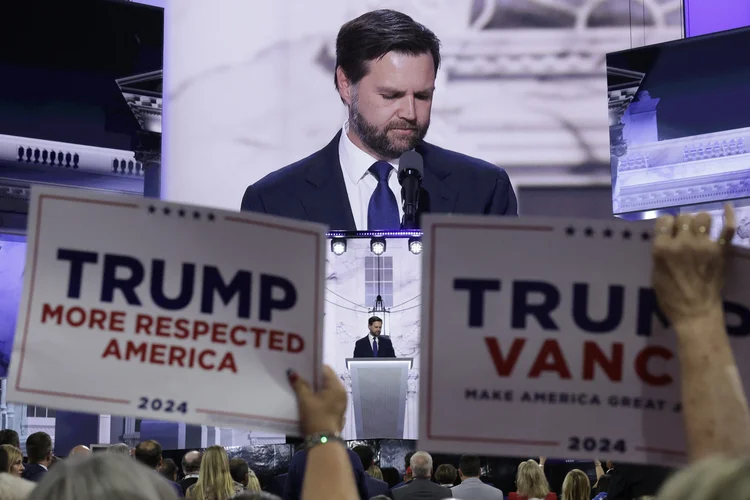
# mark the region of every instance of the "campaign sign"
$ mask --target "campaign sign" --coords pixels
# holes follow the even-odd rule
[[[27,260],[24,287],[12,357],[8,400],[70,410],[296,433],[299,415],[286,373],[290,367],[309,380],[318,380],[321,365],[325,227],[272,217],[226,212],[132,197],[105,196],[76,190],[34,188],[29,219]]]
[[[524,219],[432,216],[424,220],[425,239],[423,267],[423,314],[421,340],[420,449],[446,452],[587,459],[594,458],[675,465],[687,460],[681,401],[676,337],[658,308],[651,285],[651,228],[626,222],[528,218]],[[750,357],[750,297],[746,287],[750,280],[750,254],[738,249],[733,252],[725,294],[728,330],[737,360]],[[750,382],[748,363],[738,366],[746,385]]]

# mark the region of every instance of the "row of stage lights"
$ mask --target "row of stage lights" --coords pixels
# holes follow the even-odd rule
[[[370,251],[375,255],[381,255],[385,253],[386,249],[386,239],[383,237],[370,237]],[[331,240],[331,251],[336,255],[341,255],[345,253],[347,248],[347,237],[333,237]],[[423,245],[420,237],[416,236],[408,237],[408,247],[411,253],[417,255],[421,253],[423,248]]]

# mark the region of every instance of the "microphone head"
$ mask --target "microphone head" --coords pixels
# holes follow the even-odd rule
[[[422,156],[415,151],[411,150],[402,154],[399,160],[398,177],[400,183],[408,175],[414,175],[421,181],[423,177],[424,169]]]

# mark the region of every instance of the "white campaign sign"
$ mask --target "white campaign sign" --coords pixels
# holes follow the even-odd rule
[[[681,408],[675,333],[663,325],[650,285],[651,255],[650,230],[636,229],[628,222],[548,219],[525,219],[431,216],[424,221],[425,249],[423,264],[423,314],[421,340],[420,449],[448,452],[586,459],[594,458],[675,465],[686,462],[686,447]],[[750,356],[750,293],[750,254],[737,248],[733,254],[725,296],[730,337],[737,360]],[[745,385],[750,384],[748,363],[738,363]]]
[[[282,219],[186,206],[139,198],[92,194],[80,190],[33,188],[24,289],[12,358],[8,400],[71,410],[296,433],[298,426],[296,403],[285,373],[290,368],[312,381],[320,376],[325,253],[325,227]]]

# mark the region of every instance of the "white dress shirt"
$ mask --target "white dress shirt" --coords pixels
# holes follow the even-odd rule
[[[357,230],[368,230],[367,220],[369,201],[377,186],[378,180],[376,176],[369,172],[369,168],[378,160],[355,145],[348,136],[348,121],[343,125],[339,148],[339,157],[349,201]],[[399,211],[399,221],[403,220],[403,203],[401,195],[401,187],[397,179],[398,159],[389,162],[394,168],[389,175],[388,184],[396,198]]]

